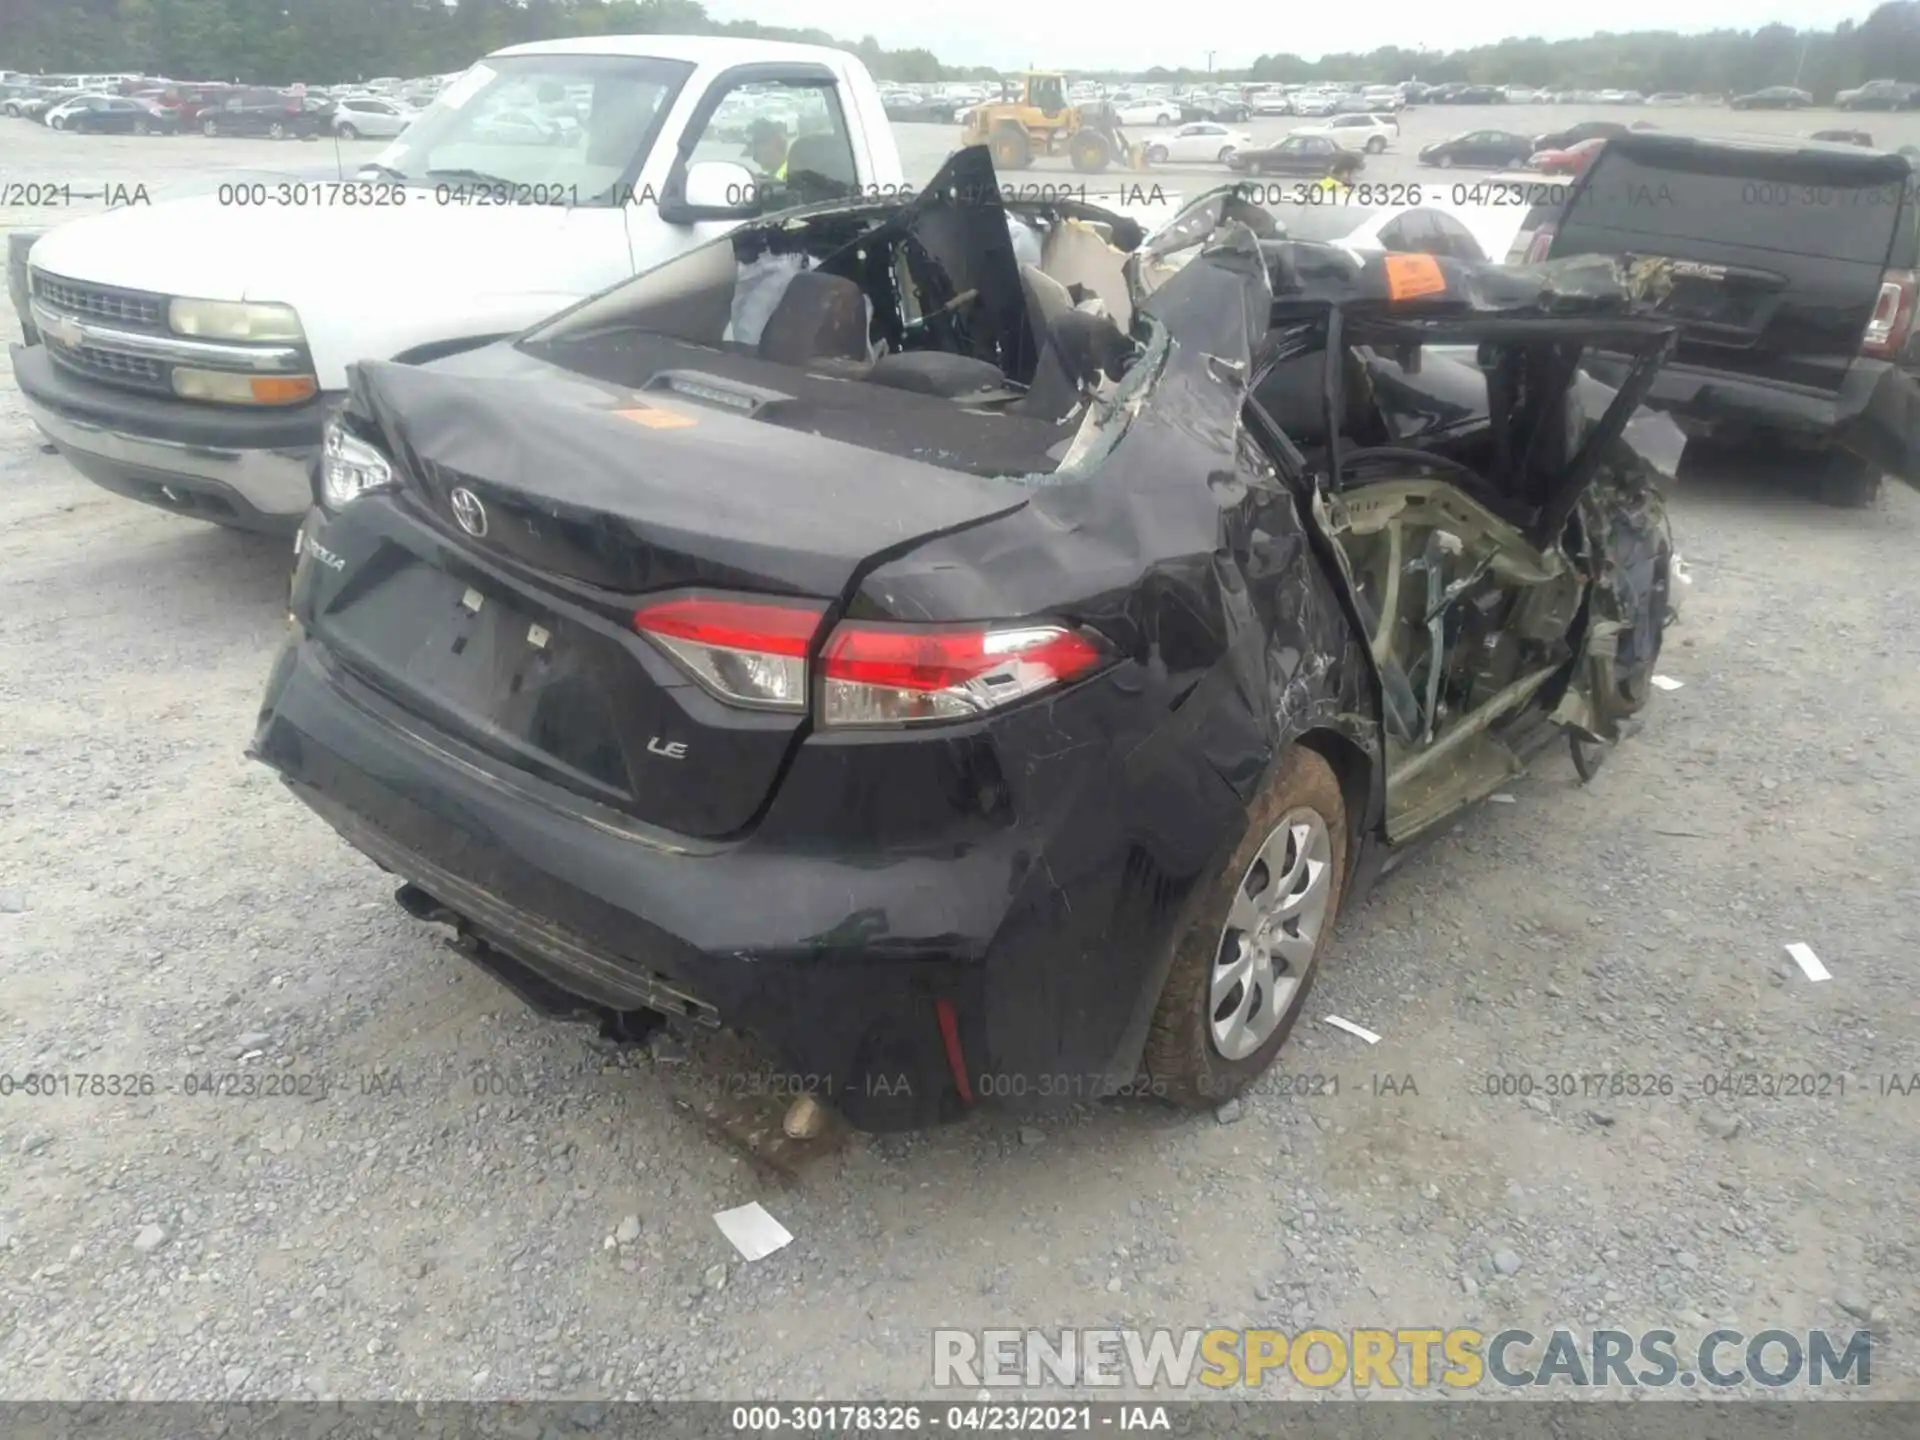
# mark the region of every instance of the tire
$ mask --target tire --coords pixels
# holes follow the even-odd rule
[[[1441,169],[1452,169],[1455,163],[1453,158],[1450,154],[1442,154],[1436,162]]]
[[[1069,157],[1074,171],[1082,173],[1099,173],[1107,169],[1112,159],[1112,147],[1102,135],[1089,131],[1082,131],[1070,138],[1069,145]]]
[[[1201,891],[1194,920],[1175,943],[1173,959],[1149,1029],[1142,1064],[1157,1093],[1190,1109],[1219,1106],[1245,1089],[1271,1064],[1303,1010],[1322,952],[1337,920],[1346,869],[1347,824],[1339,781],[1323,756],[1295,745],[1248,811],[1248,830],[1233,853]],[[1283,927],[1274,934],[1306,941],[1304,956],[1284,957],[1268,952],[1268,962],[1297,983],[1281,1003],[1249,974],[1229,985],[1216,1005],[1216,961],[1230,948],[1240,953],[1244,931],[1230,929],[1232,918],[1275,918],[1263,907],[1250,908],[1245,892],[1253,885],[1257,896],[1277,895],[1284,878],[1273,870],[1316,856],[1320,867],[1295,863],[1289,893],[1319,910],[1313,922],[1296,914],[1293,933]],[[1255,1022],[1237,1032],[1246,1049],[1220,1045],[1217,1029],[1234,1039],[1232,1027],[1214,1022],[1223,1013]],[[1304,857],[1293,842],[1303,827],[1310,843]]]
[[[1163,111],[1156,116],[1156,124],[1163,126],[1170,125],[1176,122],[1177,117],[1168,113]]]
[[[1223,165],[1231,166],[1236,150],[1234,146],[1226,146],[1221,150],[1216,158],[1217,162]]]
[[[1165,164],[1170,158],[1165,146],[1156,146],[1148,147],[1145,153],[1145,157],[1149,164]]]
[[[284,140],[287,135],[287,127],[281,121],[273,121],[268,126],[266,132],[268,138],[276,140]]]
[[[1366,143],[1365,147],[1366,153],[1377,155],[1385,152],[1386,144],[1384,138],[1376,136],[1370,138]]]
[[[1834,507],[1858,509],[1871,507],[1878,499],[1882,485],[1882,474],[1878,467],[1843,452],[1835,451],[1823,457],[1822,466],[1816,477],[1815,492],[1821,502]]]
[[[989,138],[989,145],[995,170],[1020,170],[1028,168],[1031,162],[1031,147],[1029,138],[1024,128],[1012,122],[1004,121],[996,125]]]
[[[1672,555],[1668,546],[1663,543],[1657,554],[1653,588],[1645,615],[1637,618],[1634,626],[1619,637],[1623,648],[1629,643],[1637,653],[1642,647],[1635,632],[1643,622],[1651,625],[1652,633],[1644,648],[1646,653],[1637,657],[1631,674],[1617,677],[1614,704],[1615,713],[1622,718],[1636,715],[1646,707],[1653,693],[1652,680],[1662,648],[1671,584]]]
[[[218,123],[214,118],[208,117],[202,120],[200,125],[201,133],[208,137],[216,137],[219,133]]]
[[[48,121],[48,128],[57,132],[65,129],[65,122],[56,118]]]
[[[336,132],[342,139],[350,141],[360,138],[357,128],[349,122],[340,124]]]
[[[144,136],[152,134],[152,127],[146,119],[136,119],[133,126],[133,134]]]

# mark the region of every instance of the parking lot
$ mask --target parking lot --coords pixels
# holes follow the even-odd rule
[[[849,1137],[797,1168],[755,1158],[731,1052],[672,1041],[628,1049],[536,1018],[391,903],[395,885],[241,755],[285,620],[289,547],[187,522],[105,494],[41,449],[0,359],[0,1072],[152,1076],[151,1094],[0,1096],[0,1396],[57,1398],[904,1397],[927,1393],[934,1326],[1400,1327],[1874,1330],[1873,1396],[1920,1399],[1920,1240],[1913,1197],[1920,1166],[1920,726],[1920,496],[1895,485],[1872,510],[1817,506],[1786,475],[1710,457],[1683,477],[1674,530],[1694,578],[1661,666],[1676,681],[1588,786],[1560,750],[1403,865],[1343,921],[1305,1022],[1255,1093],[1215,1115],[1116,1100],[1043,1122],[990,1115],[918,1136]],[[243,171],[352,167],[378,144],[73,137],[0,120],[6,181],[206,188]],[[1441,181],[1410,158],[1430,138],[1487,125],[1533,133],[1589,117],[1564,108],[1421,109],[1368,180]],[[741,1263],[710,1216],[758,1199],[796,1238],[768,1259]],[[908,176],[928,180],[957,132],[900,126]],[[282,1094],[193,1091],[213,1072],[302,1077]],[[1839,121],[1809,112],[1739,116],[1742,128],[1799,132]],[[1883,144],[1920,140],[1920,114],[1863,119]],[[1631,111],[1665,128],[1729,128],[1729,115]],[[1193,192],[1225,174],[1196,168],[1136,177]],[[1833,974],[1812,984],[1784,948],[1809,943]],[[14,207],[0,224],[45,226],[71,211]],[[1378,1033],[1376,1046],[1322,1023],[1331,1014]]]

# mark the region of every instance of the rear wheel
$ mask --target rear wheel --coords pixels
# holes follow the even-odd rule
[[[994,167],[999,170],[1018,170],[1027,168],[1031,161],[1031,147],[1028,135],[1024,127],[1012,122],[1001,122],[994,127],[989,141]]]
[[[1842,508],[1865,508],[1874,504],[1881,490],[1882,474],[1878,467],[1844,452],[1835,451],[1825,456],[1816,479],[1816,494],[1823,503]]]
[[[275,121],[268,125],[266,133],[269,138],[277,140],[285,139],[287,133],[287,129],[283,122]]]
[[[1366,142],[1365,150],[1370,154],[1382,154],[1386,148],[1386,143],[1383,137],[1374,136]]]
[[[356,127],[349,122],[340,124],[337,132],[341,138],[351,141],[359,139],[359,133]]]
[[[1169,158],[1169,153],[1164,146],[1149,146],[1144,154],[1149,164],[1165,164]]]
[[[1217,157],[1218,164],[1231,165],[1236,152],[1234,146],[1227,146],[1222,148]]]
[[[210,137],[216,136],[219,132],[218,122],[209,116],[203,120],[200,127],[203,135]]]
[[[133,125],[133,134],[144,136],[150,134],[152,126],[145,118],[137,118]]]
[[[1173,1102],[1192,1107],[1217,1106],[1242,1091],[1270,1065],[1302,1012],[1321,951],[1337,917],[1345,870],[1347,826],[1340,786],[1327,760],[1309,749],[1294,747],[1250,810],[1247,834],[1206,888],[1193,922],[1180,939],[1154,1015],[1143,1058],[1147,1074]]]

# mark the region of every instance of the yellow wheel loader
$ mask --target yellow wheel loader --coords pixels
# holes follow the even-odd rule
[[[1130,169],[1146,169],[1143,150],[1124,139],[1114,107],[1103,103],[1074,106],[1067,103],[1065,75],[1057,72],[1025,72],[1019,98],[982,102],[967,115],[961,144],[989,146],[996,171],[1028,169],[1035,155],[1067,155],[1075,171],[1098,174],[1117,161]]]

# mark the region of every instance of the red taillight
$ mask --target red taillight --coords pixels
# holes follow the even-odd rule
[[[1551,225],[1544,225],[1536,232],[1529,246],[1525,259],[1526,264],[1538,264],[1546,261],[1555,235],[1555,227]]]
[[[1102,663],[1103,652],[1083,634],[1053,624],[1002,628],[958,627],[934,629],[891,625],[844,624],[835,631],[822,654],[824,724],[831,726],[871,726],[960,719],[984,713],[1088,673]]]
[[[978,715],[1089,673],[1105,661],[1105,652],[1084,634],[1055,624],[938,626],[844,623],[834,630],[820,655],[822,724],[829,726],[881,726],[962,719]],[[803,713],[811,700],[809,656],[826,607],[809,603],[698,595],[678,597],[643,607],[632,616],[632,627],[668,653],[718,699],[745,707]]]
[[[824,607],[802,603],[695,597],[681,597],[641,608],[632,617],[633,628],[662,647],[720,699],[751,708],[804,712],[808,703],[808,650],[822,619]]]
[[[1861,353],[1878,358],[1893,358],[1901,350],[1911,329],[1915,313],[1917,276],[1911,271],[1889,271],[1880,288],[1875,307],[1863,334]]]

